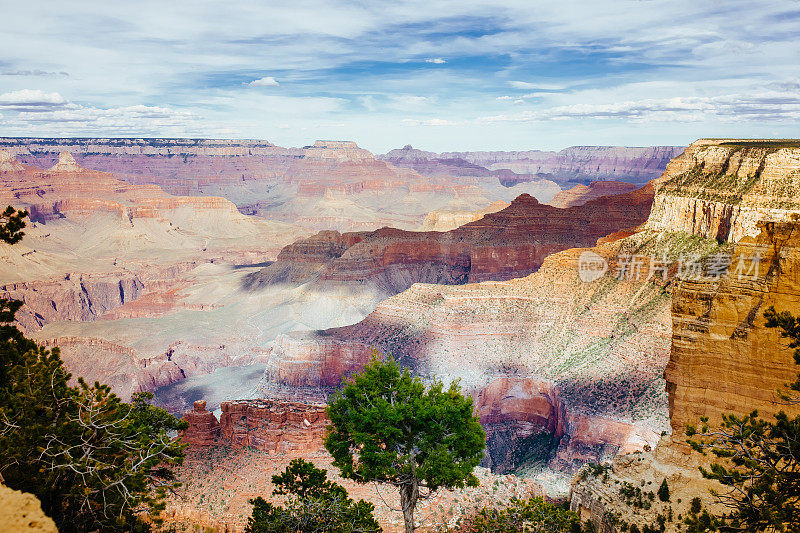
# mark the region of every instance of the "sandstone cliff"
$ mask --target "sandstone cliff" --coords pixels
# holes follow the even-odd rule
[[[777,391],[797,377],[798,369],[786,341],[776,330],[764,327],[763,311],[770,306],[795,312],[800,305],[800,288],[797,282],[800,269],[800,224],[763,222],[756,238],[744,237],[736,246],[728,275],[720,279],[682,279],[673,293],[672,310],[673,330],[670,357],[665,373],[667,385],[672,436],[663,438],[652,452],[616,458],[610,469],[601,472],[586,470],[572,482],[571,507],[593,521],[598,531],[612,533],[623,531],[622,524],[652,525],[661,516],[687,516],[689,499],[699,496],[710,509],[721,510],[709,490],[723,491],[727,489],[701,477],[697,466],[708,466],[710,459],[692,451],[685,443],[686,424],[697,424],[701,416],[708,416],[711,427],[720,423],[722,413],[744,414],[756,409],[763,418],[782,409],[791,415],[800,413],[798,406],[777,402]],[[672,497],[670,504],[657,503],[646,510],[634,505],[633,498],[620,497],[620,486],[646,486],[649,491],[655,491],[663,479],[667,480]],[[677,520],[666,521],[666,531],[677,531]]]
[[[0,523],[4,531],[19,533],[58,533],[54,521],[43,513],[40,502],[34,495],[14,490],[0,484]]]
[[[701,139],[692,144],[683,154],[670,162],[664,174],[656,183],[656,198],[647,225],[650,229],[666,231],[683,231],[724,241],[737,241],[746,235],[753,236],[758,234],[757,223],[762,220],[787,221],[793,212],[800,210],[797,192],[800,188],[800,142],[794,141],[725,140]]]
[[[684,433],[687,423],[696,423],[700,416],[708,416],[711,421],[719,421],[722,413],[744,414],[755,409],[764,414],[792,407],[776,403],[778,389],[795,378],[798,371],[791,352],[776,330],[764,328],[763,312],[771,306],[796,313],[800,306],[800,224],[764,222],[759,225],[761,231],[757,237],[742,239],[734,251],[728,276],[718,280],[683,280],[674,294],[672,307],[673,337],[670,360],[665,373],[670,401],[670,421],[675,434]]]

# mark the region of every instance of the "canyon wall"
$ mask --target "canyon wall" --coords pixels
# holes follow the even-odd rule
[[[688,515],[690,499],[698,497],[711,512],[727,512],[710,490],[725,494],[729,488],[703,478],[697,467],[709,469],[714,457],[693,452],[685,442],[687,425],[700,424],[700,417],[707,416],[709,427],[719,426],[722,413],[745,415],[757,409],[760,416],[766,419],[780,410],[794,416],[800,413],[799,406],[779,402],[778,391],[797,377],[798,369],[793,357],[793,351],[777,329],[765,327],[764,312],[769,306],[796,314],[800,301],[800,223],[761,222],[758,237],[743,237],[735,247],[728,275],[720,278],[681,279],[673,293],[672,310],[673,330],[669,362],[665,371],[672,435],[663,437],[655,448],[644,453],[618,457],[607,468],[599,470],[585,469],[574,479],[571,492],[571,508],[593,522],[598,531],[613,533],[624,531],[633,523],[640,528],[656,523],[660,517]],[[654,491],[666,479],[672,496],[669,503],[656,502],[652,507],[635,506],[632,499],[621,496],[620,487],[630,486],[643,487],[643,491]],[[680,521],[665,521],[666,531],[680,531]]]
[[[656,197],[647,225],[652,230],[681,231],[725,241],[737,241],[744,236],[756,236],[759,232],[757,224],[762,220],[787,221],[793,212],[800,211],[797,192],[800,188],[800,141],[791,141],[702,139],[695,142],[680,156],[671,161],[662,177],[655,182]]]
[[[684,147],[670,146],[637,147],[587,146],[573,146],[557,152],[535,150],[525,151],[503,151],[447,152],[439,154],[412,149],[409,145],[402,149],[394,150],[381,157],[399,166],[409,166],[423,173],[444,165],[459,166],[472,170],[477,166],[493,171],[511,171],[507,175],[499,177],[507,186],[537,177],[546,177],[560,183],[571,181],[614,180],[643,183],[659,176],[669,161],[683,151]]]
[[[153,184],[173,195],[222,197],[234,203],[241,213],[320,230],[331,229],[342,231],[374,230],[386,226],[414,229],[420,225],[428,212],[441,209],[476,211],[498,200],[508,200],[506,188],[489,171],[467,176],[449,173],[438,176],[422,176],[412,169],[399,167],[377,158],[351,141],[319,141],[301,148],[281,148],[264,141],[246,140],[158,139],[60,139],[0,138],[0,149],[16,155],[18,162],[47,168],[56,163],[61,154],[69,154],[81,168],[110,173],[132,184]],[[524,190],[546,201],[560,189],[555,183],[540,181]],[[2,168],[10,167],[11,163],[1,162]]]
[[[764,311],[770,307],[796,314],[800,308],[800,225],[792,223],[761,222],[758,237],[741,239],[735,250],[728,275],[720,280],[699,279],[682,281],[674,294],[672,307],[673,336],[670,360],[665,373],[669,395],[671,424],[675,434],[683,434],[687,424],[696,424],[701,416],[708,416],[712,423],[720,422],[722,413],[744,414],[756,409],[764,416],[781,409],[794,411],[798,409],[778,403],[777,391],[796,378],[798,370],[786,340],[781,338],[778,330],[764,327]]]

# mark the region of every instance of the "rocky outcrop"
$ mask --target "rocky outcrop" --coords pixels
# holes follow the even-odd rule
[[[0,149],[0,172],[16,172],[24,170],[24,165],[18,162],[11,153],[6,150]]]
[[[758,235],[758,221],[788,221],[794,212],[800,211],[798,196],[800,189],[800,141],[701,139],[692,144],[684,153],[669,164],[664,174],[656,183],[656,198],[647,225],[650,229],[662,231],[682,231],[723,241],[736,242],[744,236]]]
[[[496,212],[509,207],[509,203],[502,201],[496,201],[485,208],[475,211],[463,211],[443,210],[433,211],[427,214],[420,229],[423,231],[437,231],[441,232],[453,230],[461,226],[481,219],[487,214]]]
[[[80,172],[83,170],[76,162],[70,152],[64,151],[59,154],[58,162],[47,171],[50,173],[75,173]]]
[[[34,495],[17,491],[0,484],[0,523],[5,531],[17,533],[59,533],[52,519],[45,515],[41,507],[41,502]]]
[[[206,409],[206,402],[203,400],[194,401],[193,409],[183,414],[183,418],[188,424],[188,428],[181,433],[181,440],[190,446],[203,446],[216,445],[219,441],[221,429],[219,422],[214,414]]]
[[[350,247],[362,241],[366,233],[349,233],[341,234],[336,231],[321,231],[312,236],[288,245],[282,249],[274,263],[266,267],[256,275],[248,277],[245,281],[245,286],[249,289],[281,283],[301,283],[307,281],[315,274],[321,270],[333,260],[340,257]]]
[[[757,408],[763,417],[780,409],[795,411],[795,407],[776,403],[778,389],[795,380],[798,370],[786,342],[775,329],[765,328],[763,312],[772,305],[776,310],[797,313],[800,303],[800,224],[764,222],[759,225],[761,231],[756,239],[743,238],[736,247],[727,276],[719,280],[709,279],[683,280],[674,293],[672,308],[673,334],[670,360],[665,373],[670,403],[670,418],[673,430],[677,434],[684,432],[687,424],[696,424],[701,416],[708,416],[712,423],[720,422],[722,413],[746,414]]]
[[[343,235],[324,233],[284,249],[279,260],[248,279],[248,287],[257,287],[294,278],[302,282],[310,279],[312,272],[322,282],[372,284],[388,294],[395,294],[417,283],[459,284],[489,280],[503,280],[526,275],[537,270],[548,255],[568,248],[594,245],[598,238],[623,229],[635,227],[646,219],[652,199],[652,189],[648,186],[627,194],[600,198],[575,207],[560,209],[541,204],[528,194],[520,195],[509,207],[448,232],[414,232],[385,228],[370,233],[348,234]],[[327,265],[319,261],[329,256]],[[307,253],[308,260],[300,259]]]
[[[116,308],[139,297],[144,291],[144,284],[138,276],[131,272],[101,274],[66,274],[63,279],[13,283],[0,286],[0,297],[21,300],[25,304],[16,315],[17,322],[27,331],[34,331],[49,323],[61,320],[80,321],[94,320]]]
[[[559,192],[555,196],[548,204],[556,207],[563,208],[582,205],[591,200],[604,196],[612,196],[627,193],[636,189],[636,186],[630,183],[608,180],[610,181],[593,181],[588,186],[584,185],[578,185],[567,190]]]
[[[223,402],[221,406],[222,414],[220,418],[221,435],[224,442],[235,447],[248,447],[271,452],[284,452],[293,450],[314,451],[322,448],[325,429],[329,422],[324,405],[274,400],[243,400],[231,402]]]

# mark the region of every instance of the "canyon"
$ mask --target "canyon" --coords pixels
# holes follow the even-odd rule
[[[542,179],[528,179],[519,187],[506,187],[487,169],[478,168],[474,175],[422,175],[411,169],[399,167],[377,158],[351,141],[318,141],[302,148],[283,148],[264,141],[247,140],[159,139],[62,139],[0,138],[0,146],[22,163],[46,167],[53,165],[61,152],[69,152],[82,167],[111,173],[123,180],[136,184],[154,184],[170,194],[188,196],[214,196],[229,199],[242,213],[319,230],[333,229],[340,231],[370,230],[388,226],[411,230],[420,226],[428,213],[437,209],[478,211],[495,201],[508,201],[526,191],[545,203],[561,189],[555,182]]]
[[[348,141],[319,141],[305,148],[287,149],[256,141],[183,141],[117,140],[92,144],[63,140],[82,149],[54,156],[62,141],[31,143],[27,153],[16,143],[19,159],[3,153],[1,199],[32,213],[24,242],[4,249],[2,294],[25,300],[19,323],[42,344],[59,347],[72,372],[107,382],[124,398],[139,390],[155,391],[157,402],[192,422],[183,439],[192,444],[182,476],[190,484],[167,512],[175,522],[241,527],[249,496],[269,489],[263,481],[295,457],[307,457],[330,469],[330,458],[320,448],[325,421],[323,402],[378,349],[425,378],[459,379],[487,432],[488,449],[480,476],[487,484],[514,487],[496,495],[568,494],[571,476],[587,462],[621,464],[625,457],[664,454],[663,436],[701,412],[714,415],[736,402],[743,406],[783,378],[776,373],[760,391],[742,381],[710,391],[717,403],[701,397],[717,367],[732,375],[746,374],[755,361],[745,357],[726,366],[704,360],[706,352],[728,348],[709,344],[701,325],[712,317],[726,328],[741,318],[727,315],[731,302],[750,314],[765,291],[733,287],[718,308],[703,307],[720,292],[707,277],[686,279],[681,257],[695,254],[706,260],[751,242],[760,227],[751,220],[768,218],[779,241],[792,214],[791,195],[779,187],[794,180],[796,151],[792,145],[755,146],[742,141],[699,140],[668,166],[662,177],[638,189],[630,183],[603,180],[642,164],[627,182],[641,180],[667,148],[627,153],[609,149],[575,151],[609,158],[595,167],[608,172],[581,184],[586,166],[563,164],[564,178],[544,180],[543,164],[531,173],[476,169],[511,161],[510,156],[482,154],[467,164],[438,161],[418,170],[378,158]],[[434,521],[469,511],[458,500],[477,506],[495,499],[492,489],[450,494],[424,514]],[[737,198],[714,198],[725,179],[744,183]],[[585,278],[586,258],[604,263],[605,275]],[[263,167],[249,176],[235,173],[257,157]],[[577,484],[572,486],[574,500],[598,507]],[[150,161],[147,171],[123,173],[146,158]],[[217,168],[215,179],[200,180],[202,168]],[[753,336],[738,354],[766,342]],[[532,165],[537,156],[529,153],[512,160]],[[381,522],[391,528],[393,514],[383,509]],[[770,373],[784,363],[764,359]],[[114,175],[98,167],[119,163]],[[367,493],[351,483],[353,494]]]
[[[499,468],[515,469],[525,465],[512,457],[539,435],[552,439],[542,454],[551,469],[572,473],[584,463],[610,460],[616,455],[657,445],[659,433],[671,429],[663,371],[670,391],[670,410],[686,395],[701,389],[716,399],[708,405],[731,404],[700,370],[677,374],[669,362],[672,331],[680,331],[678,318],[673,321],[669,302],[691,288],[690,281],[683,281],[674,297],[676,281],[687,277],[686,257],[703,258],[698,275],[705,280],[716,257],[728,254],[745,226],[734,220],[729,232],[709,231],[692,224],[693,213],[673,213],[669,199],[678,195],[666,185],[685,175],[703,174],[712,185],[721,171],[712,166],[739,142],[737,168],[759,170],[748,175],[756,181],[795,172],[791,163],[798,152],[791,146],[753,147],[739,141],[699,141],[673,162],[655,184],[656,198],[646,223],[638,231],[624,232],[600,239],[594,249],[571,249],[549,255],[535,274],[505,281],[449,286],[419,283],[379,304],[371,314],[358,324],[321,331],[292,332],[279,337],[268,361],[261,390],[266,395],[278,395],[303,386],[322,396],[347,374],[359,370],[374,347],[422,375],[457,379],[477,398],[504,398],[512,413],[517,402],[526,401],[532,418],[519,415],[503,417],[503,401],[489,402],[500,418],[486,417],[490,446],[488,462]],[[580,278],[581,259],[588,251],[606,264],[606,275],[588,281]],[[730,390],[741,390],[743,406],[757,396],[732,378]],[[790,209],[769,212],[776,224],[791,218]],[[678,194],[701,200],[704,191],[690,188]],[[684,342],[704,331],[690,324]],[[687,307],[687,311],[707,318],[709,309]],[[729,299],[738,308],[747,307],[739,293]],[[685,403],[702,406],[705,400],[691,397]],[[775,381],[786,380],[788,375],[776,375]],[[709,297],[697,296],[701,305]],[[728,367],[715,365],[709,372]]]

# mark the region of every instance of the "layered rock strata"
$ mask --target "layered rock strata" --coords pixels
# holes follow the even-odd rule
[[[582,205],[591,200],[604,196],[612,196],[626,193],[634,190],[636,186],[630,183],[615,181],[594,181],[587,185],[577,185],[569,189],[557,193],[554,198],[547,203],[555,207],[563,208]]]
[[[800,411],[799,406],[778,401],[778,391],[797,377],[798,369],[787,341],[775,328],[766,328],[763,313],[770,306],[795,313],[800,304],[800,223],[761,222],[757,238],[743,237],[736,246],[726,275],[718,279],[681,279],[673,294],[672,309],[673,332],[669,362],[665,371],[672,435],[662,438],[655,450],[617,458],[609,468],[584,470],[572,481],[571,508],[593,522],[598,532],[613,533],[628,530],[634,524],[641,530],[665,518],[665,531],[680,531],[678,516],[688,516],[690,499],[697,497],[713,512],[726,512],[711,492],[725,493],[730,489],[703,478],[698,469],[699,465],[709,469],[713,456],[703,457],[685,444],[687,424],[697,424],[704,415],[712,428],[720,424],[723,412],[742,416],[757,409],[761,417],[768,418],[779,410],[795,417]],[[663,480],[667,481],[671,495],[671,502],[645,507],[636,505],[634,497],[622,495],[620,488],[641,487],[643,492],[655,492]]]
[[[447,210],[433,211],[427,214],[423,222],[421,229],[423,231],[449,231],[457,228],[461,226],[481,219],[487,214],[499,211],[508,207],[509,203],[502,201],[496,201],[487,207],[477,211],[457,211]]]
[[[800,141],[702,139],[695,142],[680,156],[671,161],[662,177],[655,183],[656,197],[647,225],[650,229],[664,231],[681,231],[725,241],[738,241],[744,236],[756,236],[759,231],[757,224],[761,220],[788,221],[794,212],[800,211],[800,202],[797,194],[800,189]]]
[[[448,232],[411,232],[388,228],[369,233],[349,234],[322,233],[284,249],[276,262],[248,279],[248,287],[266,286],[277,281],[306,281],[314,276],[322,282],[371,283],[390,294],[395,294],[417,283],[459,284],[489,280],[503,280],[526,275],[537,270],[548,255],[568,248],[594,245],[598,238],[623,229],[635,227],[646,219],[652,200],[652,190],[647,186],[627,194],[593,200],[581,206],[561,209],[541,204],[528,194],[519,196],[509,207]]]
[[[506,170],[515,173],[502,177],[503,182],[508,185],[528,180],[536,176],[543,176],[561,183],[576,180],[618,180],[643,183],[660,175],[669,161],[683,151],[684,147],[670,146],[637,147],[589,146],[574,146],[556,152],[533,150],[528,151],[464,152],[447,152],[439,154],[417,150],[407,146],[402,149],[394,150],[381,157],[399,166],[409,166],[423,173],[429,168],[448,164],[453,166],[457,163],[464,168],[473,165],[495,171]]]
[[[601,461],[620,453],[655,445],[659,433],[668,428],[666,395],[662,376],[668,357],[671,328],[669,310],[672,273],[665,279],[659,276],[648,277],[646,263],[641,277],[618,276],[617,254],[637,253],[658,255],[679,245],[683,237],[665,238],[653,233],[642,233],[595,247],[592,251],[609,262],[609,274],[591,282],[582,282],[578,273],[583,249],[573,249],[547,256],[540,271],[525,278],[459,286],[415,284],[408,290],[382,302],[365,320],[351,326],[316,332],[294,332],[279,337],[268,360],[263,389],[271,394],[292,393],[297,385],[330,384],[359,369],[359,357],[340,358],[340,353],[359,354],[366,359],[371,347],[392,355],[421,375],[461,379],[462,386],[474,393],[490,436],[490,463],[499,470],[514,469],[527,460],[523,450],[535,441],[543,448],[538,460],[562,470],[572,471],[586,461]],[[340,376],[325,361],[337,358],[348,363]],[[549,444],[538,436],[550,436]]]

